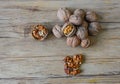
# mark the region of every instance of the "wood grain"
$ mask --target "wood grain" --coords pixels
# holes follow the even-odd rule
[[[28,1],[22,0],[0,0],[0,56],[0,84],[90,84],[97,84],[95,83],[102,84],[120,84],[120,14],[120,0],[64,0],[26,0]],[[40,42],[36,40],[33,39],[31,35],[31,31],[32,25],[33,25],[41,23],[45,25],[50,31],[51,32],[51,28],[57,23],[62,24],[58,20],[56,16],[57,9],[61,7],[68,7],[72,9],[73,10],[76,8],[82,8],[86,10],[93,10],[98,12],[100,16],[100,22],[103,28],[103,29],[97,36],[91,37],[92,43],[91,47],[85,49],[80,47],[74,48],[68,47],[66,44],[66,38],[59,39],[55,38],[51,33],[44,42]],[[70,76],[68,76],[64,73],[63,66],[63,58],[67,55],[79,54],[80,53],[84,54],[85,61],[83,65],[81,67],[82,72],[81,74],[74,77]]]

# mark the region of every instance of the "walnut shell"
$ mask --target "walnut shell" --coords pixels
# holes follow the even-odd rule
[[[74,11],[74,15],[80,16],[80,17],[84,18],[85,16],[85,11],[82,9],[77,9]]]
[[[88,48],[89,47],[91,43],[89,38],[85,39],[84,38],[81,42],[81,47],[86,48]]]
[[[76,33],[76,34],[79,39],[84,39],[88,37],[88,33],[87,29],[83,27],[79,27]]]
[[[52,30],[53,33],[55,37],[60,38],[63,36],[63,33],[61,29],[63,27],[58,26],[60,25],[55,25]]]
[[[88,22],[84,21],[83,22],[81,26],[87,29],[88,29]]]
[[[69,19],[69,22],[73,23],[75,25],[81,25],[83,21],[83,20],[80,16],[72,15],[71,15]]]
[[[88,11],[86,14],[86,20],[90,22],[97,21],[98,19],[98,18],[97,14],[93,11]]]
[[[72,36],[74,37],[67,37],[67,42],[66,40],[67,45],[73,47],[78,47],[76,46],[80,45],[80,39],[76,36]]]
[[[90,35],[97,35],[100,30],[102,29],[100,23],[96,22],[93,22],[89,24],[88,31]]]
[[[73,36],[76,32],[76,27],[71,23],[65,23],[62,28],[63,34],[68,37],[69,37]]]
[[[69,21],[69,18],[71,14],[69,10],[66,8],[60,8],[57,13],[57,16],[59,20],[65,22]]]
[[[42,25],[38,25],[34,27],[32,31],[32,36],[36,39],[41,41],[45,39],[46,38],[48,34],[48,30],[46,29],[47,28]]]

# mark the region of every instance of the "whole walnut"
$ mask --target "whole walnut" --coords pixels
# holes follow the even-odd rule
[[[82,40],[83,39],[87,38],[88,36],[88,32],[86,28],[81,26],[82,27],[78,27],[78,29],[76,33],[77,37]]]
[[[73,47],[78,47],[76,46],[80,45],[80,39],[76,36],[72,36],[74,37],[67,37],[67,42],[66,40],[67,45]]]
[[[63,34],[68,37],[69,37],[73,36],[76,32],[76,27],[71,23],[65,23],[62,28]]]
[[[80,17],[82,16],[72,15],[71,15],[69,19],[69,22],[73,23],[75,25],[81,25],[83,21],[84,20]]]
[[[66,8],[60,8],[57,13],[57,16],[59,20],[65,22],[69,21],[69,16],[70,18],[71,12]]]
[[[102,29],[100,23],[98,22],[93,22],[89,24],[88,31],[90,35],[97,35],[100,30]]]
[[[88,22],[84,21],[83,22],[81,26],[87,29],[88,29]]]
[[[85,11],[82,9],[77,9],[74,11],[74,15],[76,15],[82,17],[84,20],[85,15]]]
[[[81,47],[86,48],[88,48],[89,47],[91,43],[89,38],[88,38],[81,40]]]
[[[52,30],[53,33],[55,37],[60,38],[63,36],[63,33],[60,26],[59,25],[55,25]]]
[[[97,15],[94,11],[88,11],[86,14],[86,20],[90,22],[93,22],[98,20],[98,16]]]

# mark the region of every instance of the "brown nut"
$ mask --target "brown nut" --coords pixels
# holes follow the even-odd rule
[[[60,38],[63,36],[63,33],[60,26],[59,25],[55,25],[52,30],[53,33],[55,37]]]
[[[84,20],[85,15],[85,11],[82,9],[77,9],[74,11],[74,15],[76,15],[82,17]]]
[[[78,70],[74,70],[70,72],[71,73],[69,74],[74,76],[80,73],[80,69],[76,69]]]
[[[72,15],[71,15],[69,19],[69,22],[73,23],[75,25],[81,25],[83,21],[84,20],[80,17],[82,16]]]
[[[76,54],[78,55],[75,55],[71,57],[72,56],[66,56],[64,59],[64,63],[65,61],[64,66],[64,70],[66,74],[71,75],[76,75],[80,73],[80,66],[83,60],[83,58],[81,54]],[[70,61],[71,60],[73,61]]]
[[[87,39],[82,40],[81,43],[81,47],[86,48],[88,48],[90,45],[91,44],[90,39],[87,38]]]
[[[83,27],[79,27],[76,33],[77,37],[82,40],[83,39],[87,38],[88,37],[88,33],[87,29]]]
[[[67,55],[64,59],[64,62],[73,62],[73,61],[72,57],[68,56]]]
[[[67,42],[66,40],[67,45],[73,47],[78,47],[76,46],[80,45],[80,39],[76,36],[72,36],[74,37],[67,37]]]
[[[88,31],[88,23],[85,21],[84,20],[81,26],[87,29]]]
[[[32,36],[36,39],[41,41],[45,39],[46,38],[48,34],[48,30],[42,25],[37,25],[37,27],[36,25],[32,31]]]
[[[97,35],[100,30],[102,29],[100,23],[96,22],[93,22],[89,24],[88,31],[90,35]]]
[[[82,54],[77,54],[79,55],[74,55],[73,57],[73,61],[77,64],[81,64],[83,60],[83,58]]]
[[[69,37],[73,36],[76,32],[76,27],[71,23],[65,23],[62,28],[63,34],[68,37]]]
[[[71,14],[69,10],[66,8],[60,8],[57,13],[57,16],[60,21],[67,22],[68,21]]]
[[[93,11],[88,11],[86,14],[86,20],[90,22],[97,21],[98,19],[98,18],[97,14]]]

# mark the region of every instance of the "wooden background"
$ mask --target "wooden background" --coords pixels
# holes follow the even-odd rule
[[[0,0],[0,84],[86,84],[90,83],[94,84],[98,83],[105,84],[120,84],[120,0]],[[100,21],[103,28],[103,31],[96,36],[90,38],[95,41],[93,41],[93,45],[90,47],[86,49],[80,47],[80,46],[76,48],[67,47],[65,38],[61,39],[57,39],[51,34],[44,42],[40,42],[33,39],[30,32],[31,28],[30,26],[36,24],[41,23],[45,24],[51,29],[53,25],[59,22],[56,16],[57,9],[61,7],[68,7],[73,9],[76,8],[90,9],[98,12],[101,17]],[[82,66],[81,68],[82,72],[80,75],[74,77],[68,76],[64,73],[63,67],[63,63],[62,59],[67,55],[79,54],[80,53],[81,53],[85,55],[85,62]]]

